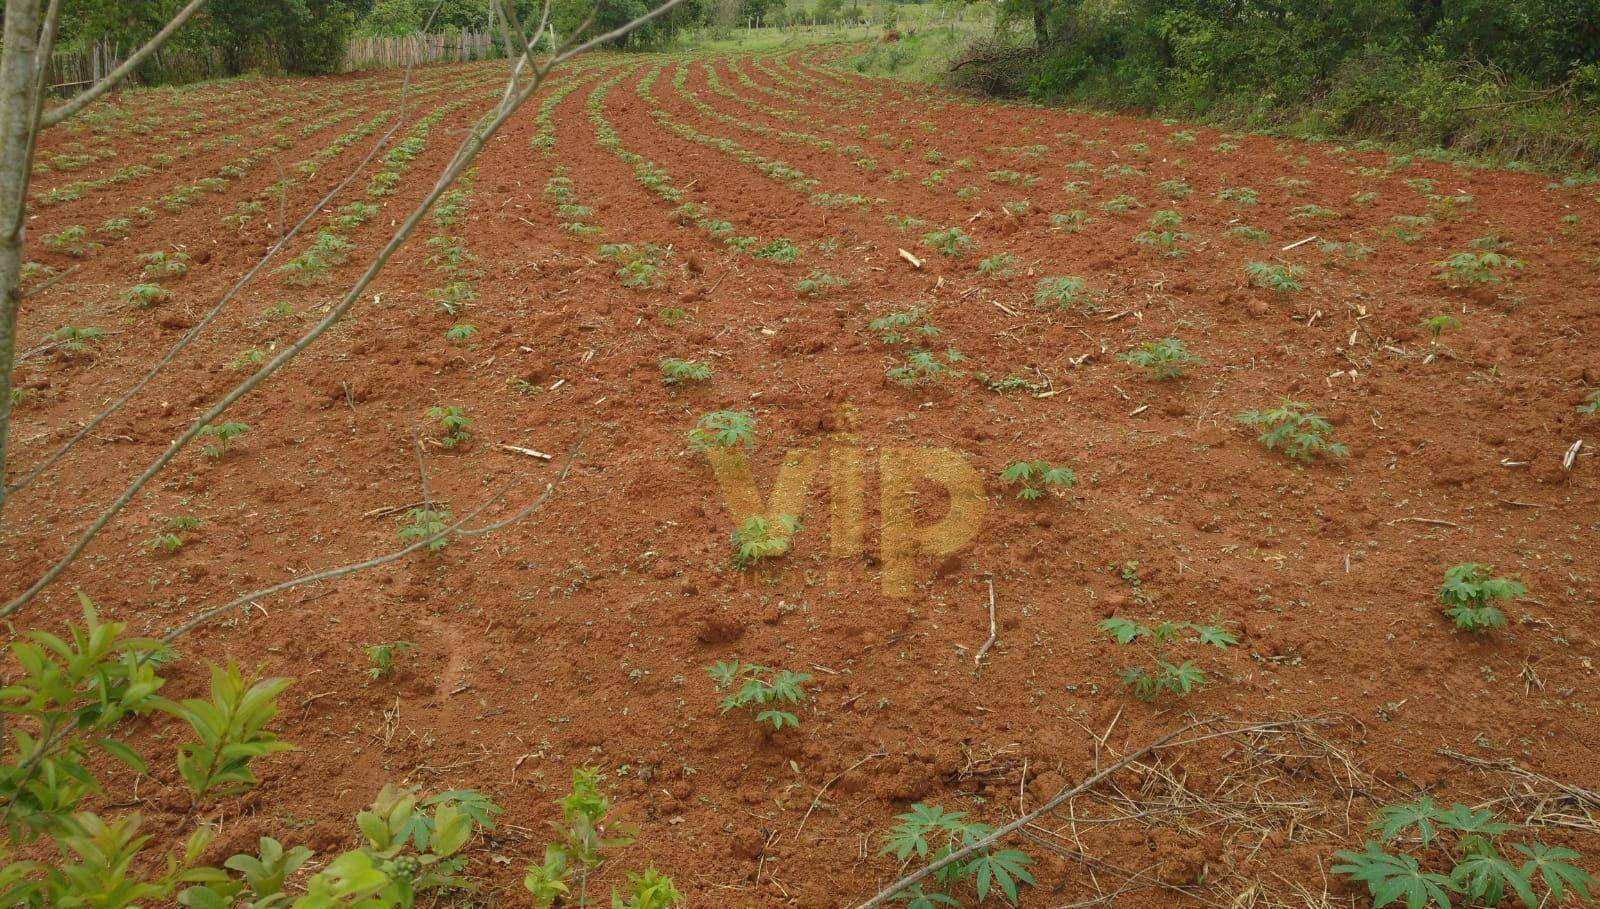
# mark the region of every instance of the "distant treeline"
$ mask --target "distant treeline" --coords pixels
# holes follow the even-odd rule
[[[989,92],[1059,102],[1082,102],[1194,116],[1256,128],[1291,128],[1302,133],[1351,133],[1518,159],[1598,161],[1600,156],[1600,0],[1001,0],[1002,33],[980,42],[959,57],[952,70],[954,80]]]
[[[500,36],[499,25],[491,20],[488,0],[210,0],[186,27],[137,73],[135,81],[150,84],[181,82],[253,72],[317,75],[341,71],[348,61],[394,57],[387,46],[360,39],[411,38],[425,33],[453,43],[457,34]],[[55,81],[62,86],[92,77],[108,59],[119,61],[155,33],[184,5],[186,0],[64,0]],[[628,47],[657,47],[690,27],[730,28],[867,21],[867,6],[858,0],[685,0],[676,7],[618,42]],[[609,30],[647,12],[660,0],[601,0],[592,33]],[[559,38],[570,35],[594,9],[594,0],[553,0],[551,26]],[[520,20],[531,27],[542,8],[541,0],[516,0]],[[875,7],[890,7],[890,0],[872,0]]]

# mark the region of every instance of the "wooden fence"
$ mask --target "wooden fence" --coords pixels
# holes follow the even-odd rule
[[[349,40],[343,70],[348,71],[391,67],[397,68],[419,63],[473,61],[496,56],[498,48],[488,31],[461,31],[445,34],[423,34],[399,37],[359,37]],[[82,50],[60,51],[53,54],[47,84],[52,95],[70,95],[99,80],[116,68],[136,49],[135,45],[124,46],[106,39]],[[156,70],[165,74],[163,82],[181,83],[219,77],[224,74],[221,60],[215,55],[198,55],[163,48],[156,53],[152,62]],[[128,84],[141,84],[137,76],[130,76]]]
[[[398,68],[416,64],[438,62],[458,62],[486,59],[496,54],[497,46],[489,32],[463,30],[448,34],[425,34],[397,37],[360,37],[352,39],[348,48],[344,67],[346,71],[380,68]]]
[[[48,90],[51,94],[64,95],[75,93],[107,75],[118,66],[133,48],[122,48],[108,40],[96,43],[85,51],[57,52],[52,55],[51,65],[46,73]]]

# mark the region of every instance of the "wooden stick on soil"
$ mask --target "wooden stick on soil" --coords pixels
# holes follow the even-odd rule
[[[1440,526],[1458,528],[1460,525],[1454,522],[1442,519],[1409,516],[1400,518],[1387,522],[1387,524],[1391,526],[1397,523],[1410,522],[1423,524],[1433,526]]]
[[[838,773],[828,780],[817,792],[802,820],[795,831],[794,839],[798,840],[809,818],[819,805],[821,799],[825,793],[833,784],[846,775],[871,760],[887,757],[887,752],[880,751],[868,755]]]
[[[992,577],[988,581],[988,604],[989,626],[988,638],[977,651],[974,657],[975,666],[981,665],[982,659],[988,651],[997,641],[997,631],[995,597]]]

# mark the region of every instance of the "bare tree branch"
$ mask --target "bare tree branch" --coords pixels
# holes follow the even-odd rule
[[[84,107],[118,84],[157,50],[201,8],[208,0],[191,0],[165,26],[142,47],[108,75],[64,104],[45,112],[40,119],[41,125],[46,128],[54,126],[77,114]]]

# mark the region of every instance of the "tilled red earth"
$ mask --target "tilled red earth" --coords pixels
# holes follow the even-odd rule
[[[514,905],[574,767],[594,766],[639,839],[602,868],[600,885],[648,863],[672,875],[693,906],[848,906],[902,871],[878,840],[910,803],[940,804],[999,825],[1162,734],[1200,719],[1307,722],[1206,739],[1140,762],[1016,839],[1039,864],[1023,906],[1061,906],[1112,895],[1115,905],[1319,905],[1366,897],[1328,871],[1333,850],[1358,847],[1374,808],[1418,796],[1487,806],[1596,862],[1595,804],[1552,784],[1598,785],[1594,604],[1600,561],[1600,418],[1577,410],[1600,381],[1600,213],[1594,185],[1139,119],[976,102],[850,74],[829,48],[762,58],[598,57],[558,76],[493,140],[475,168],[460,224],[420,229],[346,321],[227,416],[249,428],[219,460],[186,450],[45,594],[11,618],[15,629],[57,626],[76,614],[75,588],[140,633],[157,633],[249,589],[395,549],[401,508],[423,500],[412,437],[439,435],[423,411],[452,404],[472,418],[470,442],[427,450],[428,497],[463,515],[511,484],[489,519],[530,504],[576,455],[546,506],[522,523],[347,579],[266,598],[183,638],[169,691],[199,692],[206,660],[228,656],[294,680],[277,724],[299,750],[261,761],[261,787],[196,818],[169,768],[136,790],[148,831],[212,821],[222,857],[270,834],[326,852],[355,842],[352,818],[384,783],[484,790],[506,809],[502,824],[470,850],[488,905]],[[115,155],[76,174],[42,174],[38,188],[104,175],[157,150],[127,125],[190,105],[232,111],[280,98],[292,127],[234,117],[238,142],[196,149],[148,176],[36,210],[29,257],[71,274],[25,302],[13,483],[144,372],[282,231],[272,184],[339,136],[396,104],[399,76],[384,76],[219,85],[175,104],[159,93],[130,96],[104,129]],[[308,288],[266,270],[148,390],[10,502],[3,532],[5,590],[20,591],[59,558],[99,511],[212,400],[247,374],[229,362],[287,344],[333,304],[494,99],[499,69],[480,65],[421,70],[401,130],[453,100],[374,218],[350,233],[351,259]],[[907,597],[884,592],[879,467],[905,447],[954,451],[986,482],[981,524],[957,552],[917,559]],[[790,450],[819,451],[791,554],[743,572],[730,563],[732,522],[713,472],[684,438],[701,414],[727,408],[756,416],[752,469],[764,496]],[[1238,647],[1171,646],[1210,677],[1194,694],[1144,703],[1123,689],[1119,669],[1152,661],[1148,645],[1117,645],[1095,626],[1108,617],[1221,624]],[[799,727],[770,734],[719,705],[704,665],[733,657],[813,675]],[[73,224],[91,227],[225,165],[277,132],[281,150],[219,188],[75,259],[38,241]],[[1504,627],[1479,636],[1453,631],[1435,599],[1445,568],[1478,561],[1527,585]],[[1327,416],[1350,456],[1303,466],[1265,448],[1234,416],[1287,398]],[[868,321],[916,306],[966,359],[936,381],[908,389],[885,378],[905,352],[878,340]],[[1492,234],[1525,266],[1485,289],[1449,289],[1433,264]],[[476,259],[471,302],[454,317],[438,311],[428,238],[454,234]],[[997,476],[1010,462],[1036,459],[1076,471],[1071,494],[1019,502]],[[282,207],[292,221],[361,159],[376,132],[298,176]],[[123,301],[151,250],[188,251],[194,266],[148,310]],[[1175,381],[1151,382],[1116,355],[1168,336],[1204,360]],[[841,557],[838,487],[858,457],[865,470],[864,554]],[[601,245],[670,246],[653,287],[625,288]],[[1094,305],[1042,310],[1032,300],[1040,277],[1082,276]],[[1181,215],[1178,259],[1133,242],[1161,209]],[[1251,285],[1250,261],[1302,266],[1301,291],[1277,293]],[[664,356],[709,361],[710,381],[668,388],[656,364]],[[412,641],[393,676],[370,679],[367,645]],[[201,519],[171,556],[145,545],[174,514]],[[677,207],[684,202],[757,243],[741,254]],[[928,481],[913,490],[918,525],[940,521],[946,493]],[[50,345],[64,325],[105,331],[80,355]],[[973,245],[946,258],[921,237],[959,226]],[[159,722],[136,737],[148,755],[165,755],[176,731]],[[671,202],[639,180],[642,159],[682,194]],[[794,285],[815,272],[848,282],[813,297]],[[754,255],[781,238],[800,250],[792,265]],[[269,199],[242,227],[219,220],[256,197]],[[42,160],[92,136],[50,134]],[[571,181],[567,210],[546,191],[555,176]],[[1241,224],[1267,232],[1264,245],[1226,235]],[[131,774],[105,768],[117,791],[133,791]],[[1434,340],[1424,319],[1455,318]],[[335,205],[363,197],[365,173]]]

